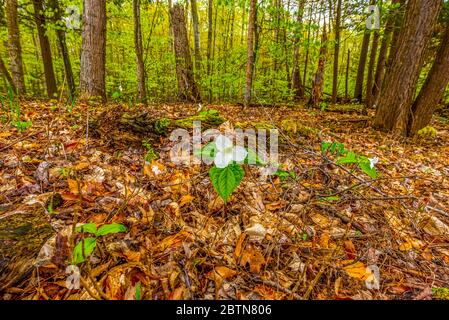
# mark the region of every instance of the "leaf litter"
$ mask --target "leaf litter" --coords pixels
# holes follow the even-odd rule
[[[284,178],[267,174],[255,167],[245,166],[245,179],[226,205],[213,190],[206,165],[178,166],[170,162],[168,156],[173,143],[166,137],[153,138],[150,142],[161,158],[145,162],[146,151],[141,142],[142,138],[106,121],[102,130],[86,135],[86,105],[80,105],[70,113],[43,103],[22,103],[22,110],[34,123],[22,136],[15,129],[3,124],[0,136],[0,218],[20,210],[26,211],[36,204],[44,208],[55,234],[42,246],[31,273],[1,292],[3,299],[192,299],[427,299],[440,297],[431,294],[449,287],[449,143],[448,127],[436,121],[434,125],[440,134],[432,141],[398,141],[367,126],[368,119],[360,115],[313,111],[287,107],[264,108],[259,113],[234,106],[210,106],[228,121],[220,128],[264,123],[280,128],[280,167],[294,175]],[[68,289],[66,271],[74,245],[80,240],[80,235],[73,232],[75,226],[92,222],[98,227],[115,222],[127,227],[127,233],[109,235],[98,240],[97,247],[85,263],[80,265],[81,284],[78,289]],[[338,165],[331,157],[319,153],[322,141],[338,141],[357,153],[378,158],[379,177],[371,179],[355,168]],[[196,106],[165,105],[146,108],[149,117],[179,118],[183,113],[195,114]],[[122,106],[97,107],[89,115],[105,113],[107,119],[114,119]],[[367,286],[374,276],[371,266],[377,266],[380,275],[378,286]]]

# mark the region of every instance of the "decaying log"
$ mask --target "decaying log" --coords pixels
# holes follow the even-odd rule
[[[35,259],[47,239],[51,237],[54,233],[44,209],[39,205],[25,207],[11,212],[2,213],[0,210],[0,292],[16,284],[27,276],[33,270]]]

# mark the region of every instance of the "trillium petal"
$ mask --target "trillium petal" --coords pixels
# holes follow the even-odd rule
[[[226,168],[233,159],[233,155],[232,152],[225,152],[219,151],[216,155],[214,159],[214,162],[217,168]]]
[[[233,146],[232,141],[227,137],[223,135],[219,135],[215,140],[215,142],[216,146],[219,151],[223,151],[227,148],[229,148]]]
[[[233,160],[237,162],[241,162],[244,161],[248,154],[247,150],[244,148],[240,146],[236,146],[233,151]]]

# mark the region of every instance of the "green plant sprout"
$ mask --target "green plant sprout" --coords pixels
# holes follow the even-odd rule
[[[81,240],[75,247],[72,254],[72,264],[76,265],[85,262],[87,257],[88,257],[92,254],[96,247],[98,238],[106,235],[111,234],[127,232],[127,228],[121,224],[115,224],[117,223],[103,225],[98,230],[94,223],[89,223],[83,225],[76,228],[75,231],[79,233],[86,233],[93,234],[95,237],[88,237]]]
[[[337,160],[336,163],[340,165],[348,165],[355,164],[367,175],[374,180],[378,177],[378,173],[375,167],[379,160],[379,159],[375,157],[370,159],[364,156],[359,155],[350,150],[345,149],[343,144],[338,142],[322,142],[321,147],[321,151],[323,155],[329,153],[335,156]]]

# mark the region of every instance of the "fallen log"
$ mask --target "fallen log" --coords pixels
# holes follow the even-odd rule
[[[29,206],[10,212],[0,213],[0,292],[16,284],[27,277],[33,269],[35,260],[46,240],[51,237],[54,233],[44,209],[39,205]]]

